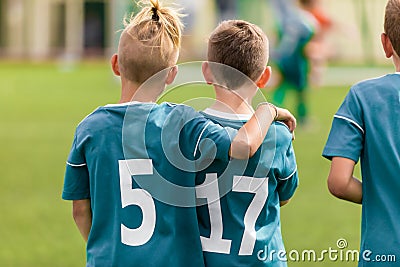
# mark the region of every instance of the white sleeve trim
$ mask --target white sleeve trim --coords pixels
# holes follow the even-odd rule
[[[297,165],[295,169],[289,176],[288,176],[284,178],[277,178],[282,181],[290,179],[297,171]]]
[[[195,158],[197,151],[198,147],[202,136],[207,127],[211,124],[210,120],[203,129],[201,133],[200,134],[195,147],[193,155]]]
[[[334,114],[334,118],[342,119],[348,121],[356,126],[363,134],[365,133],[363,128],[356,122],[355,121],[343,116],[335,115]]]
[[[69,163],[67,160],[66,164],[67,162],[67,165],[74,167],[82,167],[88,165],[86,163],[80,164],[75,164]]]

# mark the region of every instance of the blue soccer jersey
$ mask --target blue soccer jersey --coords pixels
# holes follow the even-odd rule
[[[93,218],[87,245],[87,266],[204,266],[195,206],[195,166],[211,160],[215,157],[223,161],[228,161],[228,155],[233,129],[226,129],[212,123],[189,107],[183,105],[140,103],[110,105],[99,108],[83,120],[77,127],[71,151],[67,163],[64,187],[62,197],[66,200],[90,199]]]
[[[322,155],[330,160],[334,157],[341,157],[350,159],[356,162],[361,161],[361,167],[363,184],[361,246],[359,266],[398,266],[400,258],[400,214],[399,210],[400,194],[400,74],[396,73],[358,83],[352,87],[341,106],[334,117],[330,134]],[[379,262],[379,256],[395,255],[397,262]]]
[[[287,266],[280,225],[280,202],[290,199],[294,193],[298,183],[297,169],[294,151],[292,145],[292,136],[285,124],[275,122],[271,126],[261,148],[257,152],[250,160],[232,160],[228,163],[216,159],[208,168],[198,174],[196,192],[199,205],[197,209],[202,244],[206,266]],[[240,128],[251,116],[230,114],[208,109],[203,114],[208,118],[224,126]]]

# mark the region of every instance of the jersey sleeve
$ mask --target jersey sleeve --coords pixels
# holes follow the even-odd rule
[[[280,201],[289,200],[294,194],[298,186],[298,176],[296,159],[295,154],[291,140],[285,154],[282,156],[284,157],[283,161],[284,163],[283,168],[280,172],[279,177],[277,177],[278,184],[277,189]]]
[[[75,133],[74,139],[70,153],[68,157],[65,174],[64,181],[64,185],[62,195],[63,200],[74,200],[89,199],[90,197],[89,178],[89,174],[85,157],[83,147],[83,142],[78,142],[78,133]]]
[[[210,120],[205,118],[202,114],[188,110],[186,115],[189,117],[185,126],[186,129],[184,134],[190,139],[192,149],[193,157],[201,161],[203,160],[210,162],[213,160],[218,160],[229,161],[229,152],[232,139],[236,136],[238,130],[231,128],[222,126],[213,122]]]
[[[205,160],[218,160],[229,161],[229,153],[231,142],[234,137],[237,133],[237,130],[232,128],[227,127],[223,127],[209,120],[205,119],[205,121],[201,120],[198,120],[198,126],[197,132],[200,132],[197,136],[196,144],[194,150],[194,154],[195,158],[199,158]]]
[[[353,87],[348,94],[337,112],[334,116],[330,133],[327,142],[323,151],[323,156],[330,160],[334,157],[341,157],[350,159],[357,163],[358,161],[362,150],[364,139],[364,128],[362,108],[354,87]]]

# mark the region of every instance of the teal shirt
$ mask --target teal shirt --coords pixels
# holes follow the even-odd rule
[[[395,255],[396,259],[400,261],[400,211],[399,207],[400,199],[400,86],[400,75],[396,73],[358,83],[352,87],[341,106],[334,117],[330,134],[323,152],[323,156],[329,159],[333,157],[341,157],[350,159],[356,162],[361,161],[361,167],[363,186],[361,244],[360,261],[359,266],[399,266],[394,262],[378,262],[376,256],[383,255]]]
[[[68,200],[90,199],[93,218],[87,246],[87,266],[204,266],[195,206],[195,173],[197,166],[215,158],[227,162],[230,143],[230,134],[234,134],[234,130],[226,129],[212,123],[189,107],[183,105],[132,103],[133,104],[111,105],[101,107],[88,116],[78,125],[67,164],[62,198]]]
[[[284,255],[285,250],[282,238],[280,224],[280,202],[291,198],[298,184],[297,168],[294,151],[292,145],[292,136],[287,127],[281,123],[273,123],[270,128],[262,146],[250,160],[232,160],[228,163],[218,160],[214,160],[213,164],[198,174],[196,191],[199,205],[197,209],[200,230],[206,266],[287,266]],[[209,109],[203,114],[208,118],[224,126],[239,128],[250,118],[248,116],[236,118],[234,114],[228,114]]]

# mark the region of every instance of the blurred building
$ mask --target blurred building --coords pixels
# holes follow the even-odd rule
[[[116,48],[120,33],[123,26],[122,22],[125,15],[137,8],[135,4],[138,0],[0,0],[0,58],[14,58],[39,60],[63,57],[74,60],[81,58],[109,56]],[[164,0],[164,2],[174,2],[182,5],[179,0]],[[202,47],[205,44],[202,39]],[[211,0],[204,0],[205,3]]]
[[[26,58],[38,59],[68,55],[72,57],[79,57],[84,54],[90,56],[96,56],[103,55],[112,42],[112,35],[113,29],[111,17],[112,10],[110,0],[0,0],[0,55],[3,57]]]
[[[132,10],[135,0],[0,0],[0,58],[45,59],[59,57],[73,58],[107,56],[115,50],[118,38],[118,30],[122,29],[122,19],[125,14]],[[335,23],[334,29],[328,38],[332,47],[332,53],[335,60],[352,62],[359,61],[365,61],[372,62],[382,60],[382,55],[379,35],[382,30],[384,7],[387,1],[377,0],[341,0],[331,1],[325,0],[325,5]],[[205,51],[205,41],[217,22],[215,8],[215,0],[192,0],[197,2],[196,7],[196,17],[189,12],[193,25],[187,27],[185,34],[185,41],[193,46],[187,51]],[[274,19],[268,4],[269,0],[238,0],[238,17],[260,25],[272,40],[274,33]],[[180,4],[184,6],[191,0],[163,0]],[[187,11],[191,10],[189,5]]]

